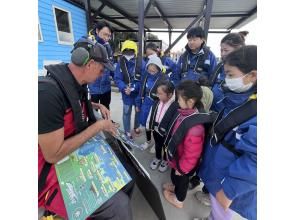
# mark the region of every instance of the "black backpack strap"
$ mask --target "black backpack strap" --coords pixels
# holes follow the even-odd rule
[[[158,126],[158,131],[161,136],[166,136],[167,133],[169,129],[169,124],[172,120],[177,111],[178,108],[179,110],[179,105],[177,101],[175,101],[171,103],[171,104],[164,115],[159,125]]]
[[[141,96],[141,100],[144,96],[145,94],[145,89],[148,77],[148,73],[147,75],[146,73],[142,84],[140,89],[139,96],[140,98]]]
[[[160,103],[159,101],[156,101],[153,105],[151,109],[151,114],[149,124],[149,129],[153,130],[154,128],[154,123],[158,108],[158,107]]]
[[[123,55],[120,59],[120,68],[123,76],[123,80],[128,86],[131,82],[130,77],[130,75],[127,68],[126,63],[126,59]]]
[[[201,50],[203,50],[203,53],[198,55],[196,66],[194,68],[195,71],[201,74],[203,72],[208,72],[208,70],[209,66],[205,64],[205,62],[208,58],[209,52],[210,52],[209,48],[208,48],[205,46],[203,46]]]
[[[208,113],[195,113],[191,115],[186,117],[181,123],[174,134],[170,138],[167,143],[168,149],[168,155],[170,159],[172,159],[176,153],[177,148],[178,146],[182,141],[186,134],[189,129],[198,124],[205,124],[210,123],[212,124],[216,117],[216,113],[212,112]]]
[[[184,73],[188,71],[188,51],[186,51],[181,55],[182,59],[181,72],[182,73]]]
[[[45,162],[44,166],[43,166],[38,179],[38,193],[41,193],[45,186],[48,174],[49,174],[52,164],[47,162]]]
[[[209,86],[212,87],[215,83],[217,79],[222,68],[223,64],[222,62],[219,62],[214,71],[209,80]]]
[[[257,100],[255,99],[250,99],[242,105],[237,108],[229,113],[226,117],[219,121],[213,128],[213,135],[212,140],[213,138],[213,143],[217,143],[221,141],[229,131],[253,117],[256,116],[257,112]]]
[[[139,81],[141,80],[141,70],[139,64],[138,66],[139,61],[138,60],[138,56],[135,61],[135,69],[134,80]]]
[[[245,122],[251,118],[257,115],[257,100],[255,99],[250,99],[242,105],[237,108],[231,112],[224,118],[219,121],[215,126],[214,125],[212,131],[211,144],[213,145],[217,145],[215,144],[220,143],[226,148],[233,153],[239,157],[243,154],[240,151],[236,150],[234,145],[231,144],[224,140],[225,135],[234,128],[239,125]]]

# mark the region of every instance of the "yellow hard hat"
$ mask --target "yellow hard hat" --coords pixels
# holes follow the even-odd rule
[[[129,40],[125,40],[127,41],[124,41],[122,45],[121,52],[122,52],[126,49],[130,49],[134,50],[136,55],[137,55],[138,50],[137,45],[134,41]]]

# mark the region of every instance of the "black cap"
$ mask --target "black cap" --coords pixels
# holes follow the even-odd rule
[[[101,63],[108,69],[111,71],[114,71],[115,69],[108,56],[108,55],[107,51],[105,47],[99,43],[96,43],[91,40],[91,39],[85,37],[81,37],[74,45],[74,49],[77,49],[78,47],[82,47],[86,49],[89,53],[89,58]]]

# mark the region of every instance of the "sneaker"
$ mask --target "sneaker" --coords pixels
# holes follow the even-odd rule
[[[183,202],[178,201],[175,194],[169,191],[165,190],[164,189],[163,194],[164,196],[167,201],[171,204],[177,208],[181,208],[179,209],[183,208]]]
[[[150,166],[150,167],[152,170],[156,170],[158,167],[161,161],[162,160],[160,160],[156,158],[154,158],[151,163]]]
[[[204,193],[201,191],[197,191],[195,194],[196,199],[202,204],[206,206],[211,206],[210,197],[209,199],[209,194],[205,193]]]
[[[175,189],[175,185],[170,182],[166,183],[164,183],[162,187],[163,187],[163,190],[166,190],[174,193]]]
[[[153,154],[155,154],[155,146],[151,147],[149,152]]]
[[[200,181],[199,177],[195,176],[194,176],[189,180],[189,184],[188,188],[189,190],[193,190],[195,188],[199,185],[200,185]]]
[[[131,134],[132,133],[126,132],[127,137],[131,140],[133,140],[133,138]]]
[[[145,143],[140,145],[141,149],[145,150],[151,146],[152,146],[151,140],[150,142],[148,142],[146,141]]]
[[[168,162],[164,160],[162,160],[158,169],[159,169],[160,172],[165,172],[168,168]]]

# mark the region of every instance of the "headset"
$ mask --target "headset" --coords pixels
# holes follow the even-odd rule
[[[92,51],[95,44],[94,42],[87,38],[83,38],[74,44],[74,48],[71,52],[71,62],[78,66],[82,66],[86,65],[91,58],[90,55],[90,54],[94,52]]]

